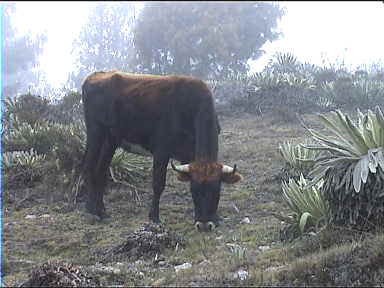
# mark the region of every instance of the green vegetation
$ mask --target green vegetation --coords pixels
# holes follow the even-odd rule
[[[301,173],[298,183],[294,179],[289,179],[289,184],[283,181],[282,186],[283,194],[283,198],[293,212],[293,220],[291,217],[291,221],[294,225],[298,225],[301,234],[310,227],[314,225],[317,229],[321,220],[324,224],[328,222],[328,203],[324,198],[321,191],[323,184],[323,180],[318,181],[315,185],[308,187],[306,180]]]
[[[384,221],[384,199],[382,182],[384,169],[384,119],[381,109],[377,106],[374,113],[370,109],[364,114],[358,110],[358,120],[354,123],[349,116],[337,110],[328,116],[319,115],[319,119],[332,135],[330,136],[308,129],[313,138],[317,140],[318,144],[305,146],[309,148],[329,152],[316,160],[314,167],[310,174],[313,178],[314,183],[319,179],[324,178],[324,192],[330,204],[332,221],[339,224],[348,224],[371,230]]]

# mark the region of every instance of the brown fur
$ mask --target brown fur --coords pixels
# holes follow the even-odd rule
[[[185,182],[193,180],[199,183],[204,183],[216,180],[220,178],[224,182],[228,184],[233,184],[243,179],[243,178],[238,172],[232,173],[222,173],[222,169],[223,165],[218,163],[194,162],[189,165],[190,169],[189,173],[178,172],[178,180]]]
[[[152,221],[159,222],[159,200],[165,186],[168,160],[173,158],[183,164],[191,163],[191,173],[181,173],[178,179],[182,181],[194,181],[191,190],[197,209],[196,219],[200,221],[211,221],[215,218],[220,192],[220,180],[229,183],[234,183],[241,178],[237,173],[223,174],[221,164],[217,163],[218,155],[218,136],[220,132],[220,126],[215,109],[213,96],[207,85],[196,77],[171,75],[167,76],[130,74],[117,71],[93,73],[86,78],[82,86],[82,96],[87,134],[87,145],[84,157],[84,172],[87,173],[88,195],[86,206],[89,212],[101,217],[105,217],[105,209],[103,197],[107,181],[107,170],[116,149],[126,142],[139,145],[153,154],[153,169],[152,180],[153,196],[149,216]],[[207,187],[214,192],[201,198],[199,191],[206,191]],[[211,185],[203,185],[211,181]]]

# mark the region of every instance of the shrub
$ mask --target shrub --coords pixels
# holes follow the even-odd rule
[[[310,144],[307,140],[306,143],[295,145],[287,141],[279,145],[279,153],[289,166],[297,169],[303,171],[305,171],[312,168],[314,164],[315,160],[319,155],[319,151],[317,151],[305,148],[303,145]]]
[[[369,110],[365,115],[358,110],[358,118],[357,123],[353,123],[349,117],[338,110],[332,113],[327,117],[323,115],[318,115],[321,121],[333,136],[328,136],[307,128],[318,144],[306,145],[307,148],[328,152],[322,156],[316,159],[314,167],[308,177],[313,177],[312,184],[323,178],[324,182],[324,194],[331,205],[330,219],[338,224],[348,224],[362,228],[372,229],[376,225],[382,225],[384,218],[384,188],[383,184],[384,158],[384,118],[380,108],[376,107],[375,113]]]
[[[288,205],[292,213],[289,221],[302,233],[312,227],[317,227],[321,221],[327,224],[328,216],[328,202],[325,200],[321,190],[323,183],[322,179],[314,185],[308,188],[307,181],[301,173],[300,178],[297,182],[290,178],[288,183],[284,181],[282,182],[283,198]]]
[[[13,99],[9,98],[4,100],[4,114],[2,119],[6,121],[5,129],[12,128],[13,123],[12,121],[14,116],[16,115],[20,122],[30,124],[28,125],[34,126],[38,122],[43,119],[49,112],[50,108],[49,104],[49,100],[43,98],[37,95],[25,94]]]
[[[51,109],[50,113],[47,118],[47,120],[58,122],[62,124],[71,124],[74,120],[78,121],[79,120],[83,120],[83,108],[81,100],[81,94],[76,92],[69,91],[59,100],[55,103],[51,105]]]
[[[29,151],[21,151],[9,152],[3,153],[2,158],[2,173],[4,177],[5,181],[5,188],[11,189],[22,187],[31,187],[37,182],[41,181],[47,169],[46,162],[46,155],[42,154],[38,154],[32,149]]]

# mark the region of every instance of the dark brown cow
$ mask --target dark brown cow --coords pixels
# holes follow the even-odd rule
[[[103,201],[108,169],[115,150],[125,142],[138,144],[153,154],[153,166],[152,185],[154,193],[149,218],[154,222],[159,222],[159,200],[165,186],[168,161],[172,158],[182,162],[179,166],[171,165],[179,174],[178,179],[182,181],[190,181],[195,210],[195,226],[203,230],[214,228],[218,221],[216,213],[220,196],[221,182],[234,183],[240,180],[241,176],[233,168],[217,163],[218,151],[218,136],[220,128],[215,110],[213,97],[208,87],[198,78],[183,76],[161,76],[128,74],[117,71],[110,72],[96,72],[86,78],[82,87],[82,96],[87,134],[87,145],[84,166],[87,176],[88,199],[86,205],[89,212],[102,218],[107,216]]]

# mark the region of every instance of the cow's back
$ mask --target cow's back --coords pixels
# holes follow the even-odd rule
[[[87,77],[83,85],[83,99],[86,122],[91,123],[97,122],[118,131],[129,142],[139,144],[151,151],[154,145],[153,138],[158,134],[163,134],[164,139],[168,137],[177,138],[180,143],[184,137],[195,138],[195,120],[201,107],[213,107],[213,101],[211,92],[204,82],[194,77],[170,75],[166,76],[135,74],[124,73],[117,71],[110,72],[96,72]],[[185,149],[195,149],[191,147],[193,140],[189,140],[181,146]]]

